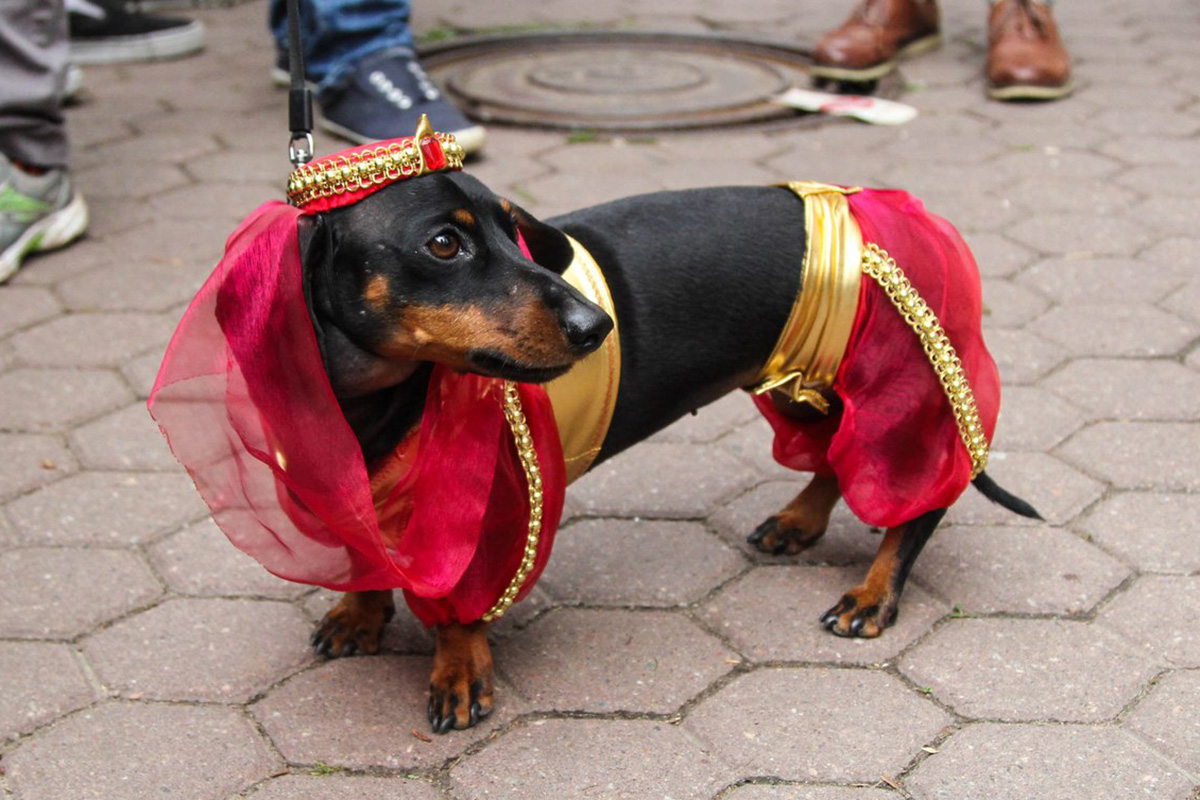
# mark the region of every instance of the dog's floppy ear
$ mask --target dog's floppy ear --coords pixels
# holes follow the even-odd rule
[[[510,202],[504,201],[529,249],[534,261],[538,264],[558,274],[562,274],[572,262],[574,255],[572,246],[564,233],[558,229],[542,222],[521,208]]]

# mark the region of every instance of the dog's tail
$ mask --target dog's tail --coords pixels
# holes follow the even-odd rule
[[[976,489],[980,491],[987,499],[1017,514],[1025,517],[1044,521],[1044,519],[1036,509],[1026,501],[1014,495],[1001,487],[985,472],[981,472],[972,482]]]

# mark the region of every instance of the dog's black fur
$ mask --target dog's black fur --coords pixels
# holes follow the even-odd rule
[[[563,231],[580,241],[599,263],[610,288],[620,324],[622,369],[615,413],[597,464],[648,437],[686,414],[752,382],[774,348],[799,290],[805,238],[803,207],[793,193],[777,187],[730,187],[659,193],[619,200],[540,222],[463,173],[438,173],[391,185],[349,207],[307,219],[301,233],[311,315],[331,381],[369,461],[392,450],[419,421],[432,362],[512,380],[540,382],[554,378],[601,344],[613,322],[559,277],[573,255]],[[908,570],[943,514],[941,509],[890,531],[865,584],[849,592],[821,620],[838,635],[877,635],[892,622]],[[483,623],[439,629],[429,713],[435,731],[468,726],[491,708],[491,665]],[[390,593],[358,593],[348,596],[319,626],[313,642],[330,656],[377,649],[381,630],[393,607]],[[750,539],[767,552],[795,552],[819,539],[838,493],[835,481],[817,479],[788,508],[767,520]],[[982,475],[976,485],[990,498],[1021,514],[1037,513]],[[515,241],[519,227],[535,260],[525,258]],[[815,413],[798,407],[784,409],[801,416]]]

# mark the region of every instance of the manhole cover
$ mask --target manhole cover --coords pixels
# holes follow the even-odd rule
[[[653,32],[558,32],[467,38],[422,49],[423,62],[461,108],[478,120],[560,128],[614,131],[639,131],[719,126],[797,118],[796,112],[774,104],[769,100],[792,85],[807,86],[810,54],[802,49],[754,39]],[[891,97],[899,93],[900,79],[893,77],[880,84],[876,93]]]

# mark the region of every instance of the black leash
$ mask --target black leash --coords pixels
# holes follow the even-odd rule
[[[289,158],[294,167],[299,167],[309,162],[313,157],[314,145],[312,133],[313,126],[312,93],[306,82],[300,33],[300,21],[299,0],[287,0],[288,30],[288,56],[290,76],[289,105]]]

